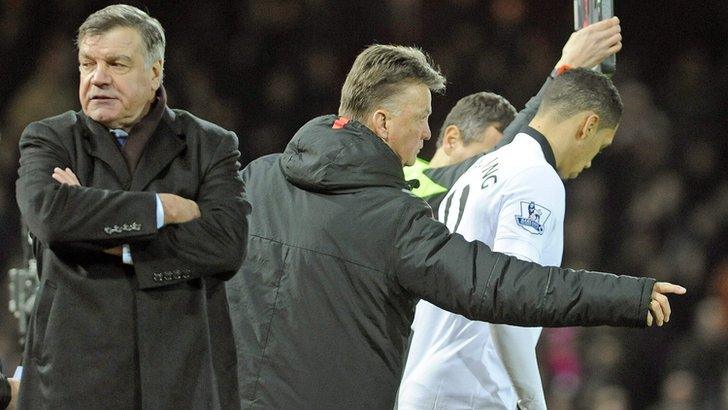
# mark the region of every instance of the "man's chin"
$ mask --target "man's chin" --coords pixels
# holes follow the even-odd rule
[[[87,116],[93,120],[110,128],[117,128],[118,117],[117,113],[113,113],[106,110],[90,109],[92,110],[84,110],[84,112]]]

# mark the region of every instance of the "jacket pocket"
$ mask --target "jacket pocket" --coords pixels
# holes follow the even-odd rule
[[[48,325],[50,315],[55,298],[57,287],[54,283],[47,280],[41,284],[43,285],[37,295],[39,297],[33,321],[34,334],[32,338],[32,347],[31,356],[39,360],[43,359],[43,349],[45,341],[45,336]]]

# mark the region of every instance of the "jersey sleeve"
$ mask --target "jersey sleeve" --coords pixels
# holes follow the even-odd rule
[[[493,251],[506,253],[524,260],[548,265],[551,260],[560,260],[561,255],[545,255],[545,249],[555,241],[562,242],[565,199],[564,187],[555,172],[547,165],[528,168],[509,178],[503,190],[503,198],[501,203],[493,245]]]
[[[559,261],[562,255],[544,255],[552,241],[562,241],[562,228],[565,198],[563,186],[553,171],[546,166],[539,166],[527,169],[517,174],[505,183],[503,200],[498,218],[493,250],[511,255],[523,260],[544,264]],[[541,331],[540,327],[530,328],[498,324],[490,324],[492,338],[504,366],[518,397],[519,408],[538,409],[547,409],[536,356],[535,349]],[[559,254],[562,246],[557,246]]]

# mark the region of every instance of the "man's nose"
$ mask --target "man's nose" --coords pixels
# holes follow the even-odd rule
[[[431,137],[431,131],[429,125],[428,125],[425,130],[424,133],[423,140],[429,140]]]
[[[96,86],[104,85],[110,83],[111,78],[108,72],[108,67],[104,64],[97,64],[94,71],[92,74],[91,79],[91,83]]]

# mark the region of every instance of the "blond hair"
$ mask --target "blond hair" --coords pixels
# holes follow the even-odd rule
[[[441,93],[445,90],[446,79],[433,64],[430,58],[420,48],[389,45],[383,45],[375,44],[367,48],[358,55],[342,86],[339,115],[361,121],[378,107],[387,102],[395,95],[402,91],[403,87],[409,83],[418,82],[425,84],[432,92]]]

